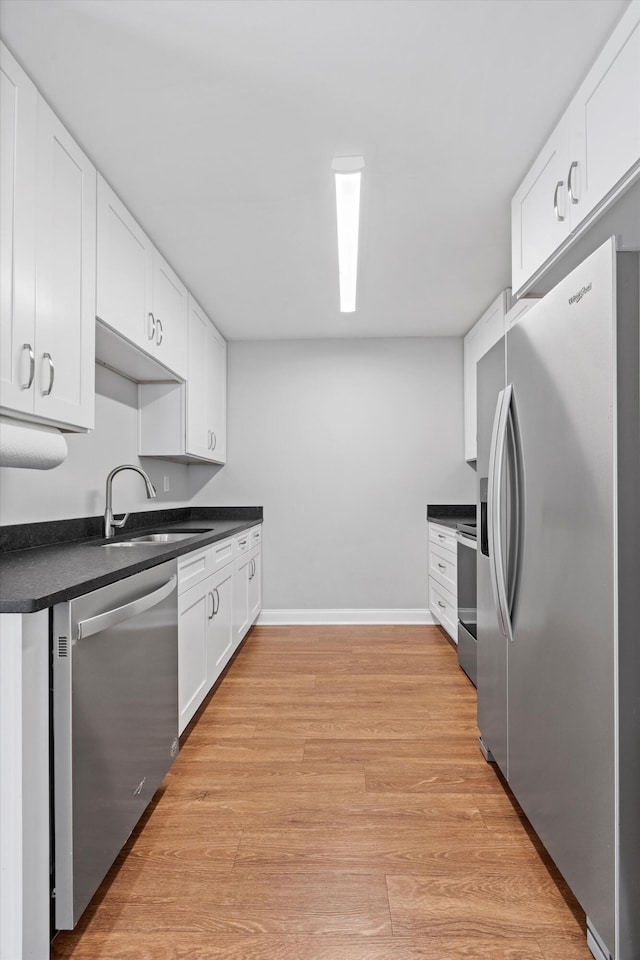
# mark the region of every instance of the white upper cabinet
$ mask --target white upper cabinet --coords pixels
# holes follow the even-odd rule
[[[14,411],[33,412],[35,368],[35,229],[36,209],[35,198],[37,119],[37,89],[4,46],[0,46],[0,406]]]
[[[97,240],[97,317],[102,323],[175,376],[164,376],[159,366],[156,373],[143,365],[136,366],[134,357],[103,336],[99,337],[99,358],[135,379],[183,379],[186,375],[187,310],[188,295],[185,287],[108,184],[98,176]]]
[[[209,459],[219,463],[226,463],[226,417],[227,403],[226,396],[227,374],[227,347],[226,342],[214,327],[210,325],[207,340],[207,383],[208,441]]]
[[[552,254],[571,234],[570,203],[567,193],[567,173],[569,165],[568,119],[564,116],[533,165],[513,199],[511,209],[512,231],[512,284],[514,289],[519,289],[524,283]]]
[[[2,285],[0,406],[4,412],[51,423],[70,429],[91,429],[94,422],[95,253],[96,233],[96,170],[8,52],[2,45],[1,110],[1,241]]]
[[[208,459],[210,451],[209,417],[207,393],[208,387],[208,345],[210,322],[194,300],[189,298],[188,334],[188,377],[186,385],[186,453],[198,458]]]
[[[152,267],[153,245],[123,204],[100,175],[98,175],[97,200],[97,317],[111,328],[135,345],[145,349],[155,335],[152,326],[151,309]]]
[[[226,342],[193,298],[188,296],[188,369],[185,383],[144,383],[139,385],[140,431],[140,455],[172,459],[185,462],[202,461],[226,463]]]
[[[640,3],[633,3],[616,29],[574,99],[569,110],[571,197],[571,203],[577,216],[577,222],[587,216],[640,162]]]
[[[187,290],[164,258],[154,248],[153,255],[152,317],[154,333],[154,345],[157,358],[166,366],[185,379],[187,371],[187,332],[188,298]]]
[[[505,318],[510,302],[510,290],[506,289],[492,303],[464,338],[464,453],[466,461],[475,461],[477,457],[477,399],[476,395],[477,375],[477,363],[503,335],[505,331]]]
[[[94,425],[96,219],[96,171],[45,102],[40,97],[38,104],[37,222],[36,235],[36,350],[35,413],[49,419],[89,429]]]
[[[512,200],[512,286],[518,296],[527,291],[538,276],[640,173],[640,0],[633,0],[551,136],[536,159]]]

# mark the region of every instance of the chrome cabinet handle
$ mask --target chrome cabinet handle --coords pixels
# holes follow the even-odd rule
[[[215,600],[213,591],[209,591],[208,594],[211,600],[211,611],[207,618],[212,621],[216,611],[215,608]]]
[[[446,609],[446,604],[441,601],[438,600],[437,602],[438,606],[444,609]]]
[[[438,534],[438,538],[442,540],[446,540],[446,536],[441,534]]]
[[[438,563],[437,565],[440,569],[444,570],[446,569],[446,565],[441,563]]]
[[[163,327],[161,319],[156,319],[156,332],[157,330],[156,339],[156,345],[159,346],[162,344],[163,338]]]
[[[572,176],[574,168],[577,169],[578,165],[578,161],[573,161],[570,166],[568,175],[567,186],[568,193],[572,204],[576,204],[579,202],[579,198],[574,195],[572,183]]]
[[[217,439],[216,435],[214,431],[211,431],[212,441],[211,451],[215,450],[216,445],[217,443]]]
[[[247,542],[246,538],[241,541],[239,541],[238,545],[242,547],[243,546],[245,546]]]
[[[220,607],[220,600],[218,588],[214,588],[214,595],[216,602],[214,602],[214,615],[217,615]]]
[[[43,397],[48,396],[51,394],[53,388],[55,376],[55,367],[50,353],[46,352],[42,355],[43,361],[47,361],[49,365],[49,383],[47,388],[41,391]]]
[[[23,351],[28,351],[29,359],[29,374],[27,383],[21,383],[20,388],[24,390],[30,389],[33,383],[35,372],[35,356],[33,348],[30,343],[25,343],[21,346]]]
[[[156,332],[156,320],[152,312],[149,312],[148,317],[151,322],[150,328],[150,332],[148,332],[148,338],[151,342],[155,338]]]
[[[564,215],[560,215],[558,205],[558,193],[560,188],[564,185],[564,181],[561,180],[557,182],[555,189],[553,201],[555,217],[558,222],[562,222],[566,219]]]

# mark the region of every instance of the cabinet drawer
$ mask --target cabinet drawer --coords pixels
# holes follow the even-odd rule
[[[232,538],[215,543],[211,546],[212,556],[212,570],[216,570],[220,569],[233,560],[234,556],[234,542]]]
[[[440,585],[434,578],[429,577],[429,606],[433,615],[457,644],[457,605],[455,597]]]
[[[261,525],[257,525],[237,536],[234,541],[234,557],[241,556],[261,543]]]
[[[429,555],[429,576],[432,577],[455,598],[457,594],[457,557],[449,551],[438,547],[434,544],[430,544]]]
[[[211,548],[207,547],[206,549],[188,554],[178,560],[178,594],[182,593],[210,575],[213,570],[213,554]]]
[[[457,554],[457,545],[454,531],[450,529],[434,523],[429,523],[429,538],[430,542],[445,548]]]
[[[261,543],[262,535],[262,528],[260,524],[248,531],[250,537],[250,541],[251,547],[254,547]]]

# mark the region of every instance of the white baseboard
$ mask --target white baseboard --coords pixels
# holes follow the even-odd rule
[[[382,609],[368,608],[366,609],[263,609],[257,621],[259,625],[350,624],[432,624],[436,623],[429,609],[420,608],[414,609]]]

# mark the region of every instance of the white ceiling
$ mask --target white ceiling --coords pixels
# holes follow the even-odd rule
[[[626,6],[628,0],[0,0],[0,33],[41,91],[228,339],[450,335],[463,334],[510,279],[509,199]],[[339,314],[332,156],[350,154],[365,155],[357,314]]]

